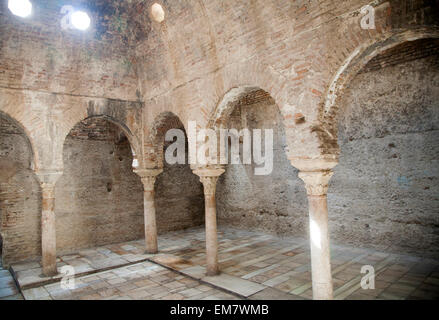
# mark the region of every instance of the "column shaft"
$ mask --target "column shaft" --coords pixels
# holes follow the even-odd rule
[[[156,254],[158,251],[157,230],[156,219],[155,198],[155,194],[154,190],[144,190],[144,213],[145,235],[146,249],[147,253],[152,254]]]
[[[144,224],[145,238],[146,252],[149,254],[154,254],[158,253],[157,227],[156,220],[155,195],[155,185],[156,177],[164,171],[161,169],[141,169],[134,172],[140,176],[142,181],[144,192]]]
[[[55,206],[54,185],[48,184],[42,184],[42,253],[42,262],[43,274],[47,276],[52,276],[57,274],[56,261],[56,234],[55,211],[54,213]]]
[[[206,239],[206,247],[207,269],[207,275],[210,276],[219,275],[218,256],[218,251],[217,228],[216,203],[215,194],[205,194],[205,217]]]
[[[206,272],[207,276],[214,276],[219,274],[218,255],[217,223],[216,208],[216,200],[215,196],[216,188],[216,184],[220,175],[226,171],[216,168],[218,169],[203,169],[195,170],[194,173],[199,176],[204,188],[205,204],[205,217],[206,239],[206,259],[207,263]]]
[[[308,196],[309,206],[309,214],[311,237],[311,252],[312,270],[313,298],[316,300],[329,300],[333,299],[333,288],[331,270],[329,241],[328,222],[327,198],[325,194],[324,196]]]
[[[331,270],[328,224],[327,194],[329,181],[333,174],[331,170],[320,170],[322,171],[300,172],[299,177],[305,182],[305,186],[307,190],[309,207],[310,236],[311,258],[312,273],[313,295],[314,300],[329,300],[333,299],[333,286]]]

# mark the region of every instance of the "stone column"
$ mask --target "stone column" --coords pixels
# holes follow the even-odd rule
[[[143,170],[136,170],[135,173],[140,176],[143,184],[144,192],[144,220],[145,236],[146,252],[150,254],[155,254],[158,252],[157,229],[156,221],[155,198],[155,185],[156,177],[164,171],[161,169],[145,169]]]
[[[216,200],[215,198],[216,186],[219,176],[226,171],[222,169],[200,169],[193,172],[199,176],[204,187],[205,205],[206,247],[207,270],[206,271],[207,276],[214,276],[219,274],[218,257],[217,223],[216,210]]]
[[[331,169],[336,166],[337,160],[318,159],[310,161],[292,161],[293,165],[300,170],[299,177],[304,181],[307,192],[309,207],[310,237],[312,274],[313,296],[314,300],[333,300],[333,286],[331,270],[328,224],[327,194],[329,181],[333,174]]]
[[[58,273],[56,265],[56,231],[55,208],[55,183],[62,174],[61,172],[38,172],[36,173],[40,180],[42,193],[42,222],[41,226],[42,248],[42,261],[41,259],[43,275],[48,276],[53,276]]]

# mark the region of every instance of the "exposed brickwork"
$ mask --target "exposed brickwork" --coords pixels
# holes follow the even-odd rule
[[[382,54],[375,57],[362,69],[360,73],[362,73],[379,70],[379,69],[396,65],[405,62],[419,59],[431,56],[439,56],[439,39],[424,39],[420,40],[411,42],[406,42],[400,45],[394,47],[390,49]]]
[[[324,157],[335,161],[339,156],[338,125],[346,89],[363,67],[372,59],[371,70],[384,63],[391,65],[399,59],[393,53],[387,58],[373,58],[389,49],[400,52],[398,45],[410,40],[439,37],[438,7],[436,2],[424,0],[379,0],[372,3],[376,10],[376,30],[365,30],[360,27],[362,16],[360,9],[371,1],[362,0],[340,1],[329,0],[293,1],[264,0],[208,1],[167,1],[163,3],[167,15],[163,23],[152,22],[147,11],[154,0],[110,1],[71,0],[72,5],[86,7],[95,23],[88,32],[65,31],[60,28],[60,1],[40,1],[35,4],[34,16],[20,20],[8,11],[6,1],[0,2],[0,110],[18,122],[33,148],[27,154],[36,172],[62,172],[68,164],[63,157],[64,144],[69,133],[78,122],[91,117],[103,117],[117,125],[127,138],[132,148],[125,147],[126,160],[134,152],[139,168],[162,166],[162,137],[164,131],[178,124],[164,115],[173,114],[185,127],[191,119],[201,128],[218,125],[217,121],[228,117],[234,106],[231,100],[243,105],[258,103],[269,96],[278,107],[285,134],[285,151],[290,159],[312,160]],[[97,126],[75,136],[71,143],[91,142],[103,143],[100,137],[102,127]],[[235,94],[249,89],[255,94],[239,100]],[[404,56],[422,57],[407,47]],[[102,183],[99,188],[105,195],[107,185]],[[33,255],[39,250],[36,245],[28,254]],[[136,223],[135,232],[140,232]]]
[[[64,174],[58,181],[55,192],[56,200],[55,208],[57,228],[57,251],[65,253],[98,245],[140,239],[143,235],[143,187],[139,177],[133,173],[132,166],[133,159],[129,142],[117,126],[103,119],[96,119],[92,118],[77,124],[67,138],[64,145]]]
[[[40,207],[41,197],[39,185],[34,172],[30,169],[30,165],[32,157],[30,146],[25,135],[21,129],[9,119],[0,113],[0,225],[0,233],[3,240],[2,261],[6,266],[11,262],[37,258],[41,253],[41,231],[40,224],[41,216]]]

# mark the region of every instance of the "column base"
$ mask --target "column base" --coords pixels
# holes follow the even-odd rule
[[[59,273],[56,267],[53,269],[54,268],[49,268],[45,270],[43,270],[43,277],[53,277],[58,275]]]
[[[157,250],[146,250],[145,253],[148,254],[157,254],[160,252]]]
[[[206,272],[206,276],[211,277],[220,275],[222,273],[218,270],[214,271],[208,271]]]

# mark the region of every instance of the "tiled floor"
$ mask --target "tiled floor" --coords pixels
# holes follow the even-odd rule
[[[204,299],[213,300],[230,300],[237,299],[236,297],[211,287],[155,264],[148,262],[142,262],[133,265],[119,268],[86,276],[76,279],[74,284],[75,289],[64,289],[60,282],[36,288],[24,290],[23,294],[26,299],[49,300],[134,300],[140,299],[157,300],[200,300]]]
[[[92,273],[125,266],[144,261],[152,255],[144,254],[145,248],[144,240],[125,243],[115,244],[94,248],[81,250],[75,254],[65,255],[57,258],[57,264],[58,271],[62,271],[62,267],[68,265],[74,267],[76,276],[86,275]],[[11,265],[21,289],[33,288],[37,284],[42,284],[56,282],[64,275],[61,273],[54,277],[43,277],[40,262],[30,262]]]
[[[17,288],[14,280],[10,272],[2,267],[1,260],[0,258],[0,300],[21,300],[24,298],[23,297],[19,292]]]
[[[204,276],[205,260],[204,237],[203,227],[169,233],[159,237],[160,255],[143,255],[144,244],[143,240],[79,251],[77,255],[59,257],[59,267],[68,264],[74,266],[77,276],[75,290],[62,290],[59,284],[46,284],[58,279],[39,278],[41,272],[38,263],[17,265],[13,266],[21,287],[40,287],[22,291],[26,299],[189,299],[308,299],[312,298],[309,246],[307,241],[294,238],[280,238],[260,233],[224,228],[219,230],[219,257],[222,274],[217,277],[208,277]],[[439,299],[439,261],[403,255],[393,254],[332,244],[331,249],[335,299]],[[366,275],[361,273],[361,268],[366,265],[374,266],[375,272],[375,290],[366,290],[361,288],[361,279]],[[112,270],[102,271],[104,267]],[[90,272],[94,274],[80,276]]]

